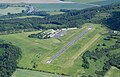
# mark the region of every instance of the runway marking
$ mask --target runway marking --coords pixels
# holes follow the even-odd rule
[[[94,43],[99,39],[101,35],[100,34],[96,34],[91,40],[80,49],[78,51],[75,55],[72,56],[70,60],[69,60],[65,63],[65,67],[69,67],[73,65],[75,60],[84,52]]]
[[[53,57],[46,62],[48,64],[50,64],[53,60],[54,62],[54,58],[55,60],[58,56],[64,52],[70,47],[77,41],[84,35],[90,31],[91,31],[91,28],[92,30],[94,26],[91,26],[88,28],[83,32],[76,38],[63,48],[56,53]]]

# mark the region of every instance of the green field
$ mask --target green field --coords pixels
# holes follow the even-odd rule
[[[94,7],[92,5],[88,5],[75,3],[52,3],[50,4],[32,4],[33,7],[37,8],[37,11],[59,11],[61,9],[82,9],[90,7]]]
[[[13,74],[11,77],[67,77],[69,76],[65,76],[52,74],[41,72],[29,70],[19,69],[17,69]]]
[[[54,12],[47,12],[48,14],[53,15],[63,14],[64,12],[52,11]]]
[[[108,60],[108,57],[104,56],[95,62],[93,61],[95,60],[92,60],[88,59],[89,63],[90,64],[89,69],[85,69],[82,67],[81,66],[83,62],[82,57],[83,56],[79,56],[76,60],[73,66],[72,67],[70,74],[71,73],[75,73],[74,76],[76,77],[80,76],[81,77],[83,75],[87,76],[90,75],[94,77],[100,77],[96,75],[95,72],[97,70],[102,70],[103,67],[105,62]],[[100,48],[98,49],[103,48],[108,48],[110,46],[115,44],[116,40],[117,39],[111,39],[110,41],[106,41],[102,39],[106,37],[106,35],[101,35],[103,36],[99,37],[99,39],[88,48],[86,49],[92,51],[96,48]],[[118,72],[117,71],[115,76],[112,72],[112,76],[111,73],[109,76],[108,74],[104,77],[119,77],[119,74],[117,73],[120,73],[120,70],[117,70]],[[120,49],[116,49],[116,50],[110,52],[111,55],[116,54],[120,54]],[[102,33],[107,33],[107,29],[103,28],[105,29],[101,30],[100,35],[102,31]],[[98,44],[102,45],[104,43],[107,45],[105,47],[101,46],[97,47],[99,46],[97,46]],[[85,44],[87,44],[86,46],[86,48],[88,44],[89,45],[89,42]],[[76,71],[74,70],[72,69],[76,69]],[[115,72],[114,69],[113,71]]]
[[[111,67],[111,69],[106,73],[105,77],[120,77],[120,70],[115,67]]]
[[[26,8],[22,7],[9,7],[5,9],[0,9],[0,15],[7,15],[8,13],[12,13],[10,14],[15,13],[21,13],[23,11],[21,10],[26,10]]]
[[[94,2],[98,2],[102,0],[64,0],[67,1],[78,2],[83,3],[87,3]]]
[[[75,30],[68,31],[65,35],[66,36],[61,37],[58,39],[53,38],[47,39],[42,39],[44,40],[39,39],[31,38],[26,37],[30,34],[37,33],[40,31],[32,32],[27,32],[15,34],[3,35],[0,36],[0,39],[6,40],[10,42],[12,42],[12,44],[17,46],[21,48],[22,52],[22,57],[18,64],[18,67],[29,68],[39,70],[43,70],[53,72],[68,74],[73,75],[77,72],[76,66],[74,66],[74,61],[76,61],[77,57],[79,57],[84,51],[90,47],[91,47],[92,44],[96,43],[96,42],[101,36],[100,37],[99,32],[103,30],[103,28],[101,28],[101,25],[95,24],[87,24],[83,25],[83,28]],[[88,26],[90,26],[92,25],[96,26],[90,32],[85,35],[80,39],[72,46],[65,52],[62,54],[57,58],[50,64],[46,64],[47,59],[48,60],[54,55],[62,48],[66,45],[76,37],[82,32],[87,29]],[[33,68],[34,63],[36,66],[36,68]]]
[[[29,16],[24,16],[16,17],[17,18],[21,18],[19,19],[26,18],[43,18],[45,16],[38,16],[33,15]]]

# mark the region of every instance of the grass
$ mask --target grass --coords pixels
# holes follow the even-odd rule
[[[111,68],[106,74],[104,77],[120,77],[120,70],[119,69],[115,67],[111,67]]]
[[[21,16],[16,18],[22,18],[20,19],[25,18],[43,18],[45,16],[38,16],[33,15],[29,16]]]
[[[37,26],[41,26],[45,28],[53,28],[61,26],[62,25],[50,24],[40,24]]]
[[[41,4],[37,3],[39,4],[30,4],[34,7],[37,8],[38,11],[59,11],[61,9],[82,9],[90,7],[94,7],[92,5],[88,5],[75,3],[55,3],[47,4],[43,3],[45,4]]]
[[[66,0],[64,1],[70,1],[75,2],[86,3],[95,2],[102,1],[100,0]]]
[[[58,75],[47,73],[35,71],[22,69],[17,69],[13,74],[11,77],[68,77],[66,76]]]
[[[100,59],[95,62],[92,60],[88,59],[89,63],[90,64],[89,69],[85,69],[82,67],[81,66],[83,62],[82,57],[83,56],[79,56],[74,62],[74,64],[71,68],[71,71],[68,73],[74,73],[73,76],[74,77],[80,76],[81,77],[83,75],[87,76],[90,75],[94,77],[98,77],[95,73],[96,70],[102,70],[103,67],[105,62],[108,60],[108,57],[104,56],[100,58]],[[107,36],[105,35],[101,35],[98,40],[95,41],[97,42],[92,43],[89,48],[86,49],[92,51],[96,48],[108,48],[109,46],[114,45],[116,40],[114,39],[112,39],[109,41],[102,40]],[[100,35],[102,31],[102,33],[107,33],[108,29],[106,28],[102,28],[104,29],[99,28],[99,30],[100,32],[101,30]],[[112,54],[119,54],[120,52],[119,53],[120,49],[116,49],[116,50],[110,52],[112,56]],[[102,45],[104,43],[107,45],[105,47],[101,46],[97,47],[99,46],[97,46],[98,44]],[[86,48],[88,44],[89,46],[89,41],[87,44],[86,42]],[[118,77],[116,76],[110,76],[113,77]],[[84,48],[83,46],[81,49]]]
[[[81,66],[76,66],[77,63],[79,63],[78,57],[82,55],[83,53],[84,52],[91,47],[92,44],[96,43],[96,41],[98,41],[101,36],[99,36],[99,32],[100,32],[105,28],[101,28],[101,25],[97,24],[90,24],[88,23],[83,25],[83,28],[74,30],[71,30],[66,33],[65,36],[63,36],[58,39],[52,38],[48,39],[44,39],[28,38],[28,35],[40,32],[41,31],[30,32],[26,32],[15,34],[4,35],[0,35],[0,39],[6,40],[10,42],[12,42],[12,44],[17,46],[21,48],[22,52],[22,57],[18,64],[18,67],[29,68],[39,70],[43,70],[53,72],[60,73],[69,74],[73,76],[77,71],[79,72],[78,68]],[[57,58],[50,64],[46,64],[47,59],[48,60],[54,55],[62,48],[65,46],[71,41],[77,37],[78,37],[79,34],[85,30],[92,25],[94,25],[94,29],[93,29],[89,32],[86,34],[81,38],[72,46],[65,52],[62,54]],[[35,64],[37,65],[36,68],[33,68],[34,63]],[[69,66],[69,63],[73,64]],[[70,62],[71,60],[72,62],[72,63]],[[81,61],[82,63],[82,60]]]
[[[52,12],[47,12],[48,14],[53,15],[63,14],[65,12],[54,11]]]
[[[22,7],[9,7],[5,9],[0,9],[0,15],[7,15],[8,13],[12,13],[10,14],[15,13],[19,13],[23,11],[21,10],[26,10],[26,8]]]

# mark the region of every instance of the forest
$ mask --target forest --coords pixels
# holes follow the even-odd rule
[[[21,56],[21,52],[20,48],[19,48],[15,46],[10,44],[11,43],[6,43],[2,40],[0,40],[0,77],[10,77],[12,74],[16,69],[18,60],[19,60]]]

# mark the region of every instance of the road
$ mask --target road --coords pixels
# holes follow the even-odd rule
[[[87,30],[86,30],[83,32],[76,38],[63,48],[57,53],[49,60],[45,63],[47,63],[50,64],[53,60],[54,62],[54,58],[55,59],[61,54],[64,52],[71,46],[78,40],[85,34],[89,32],[94,26],[89,27]]]

